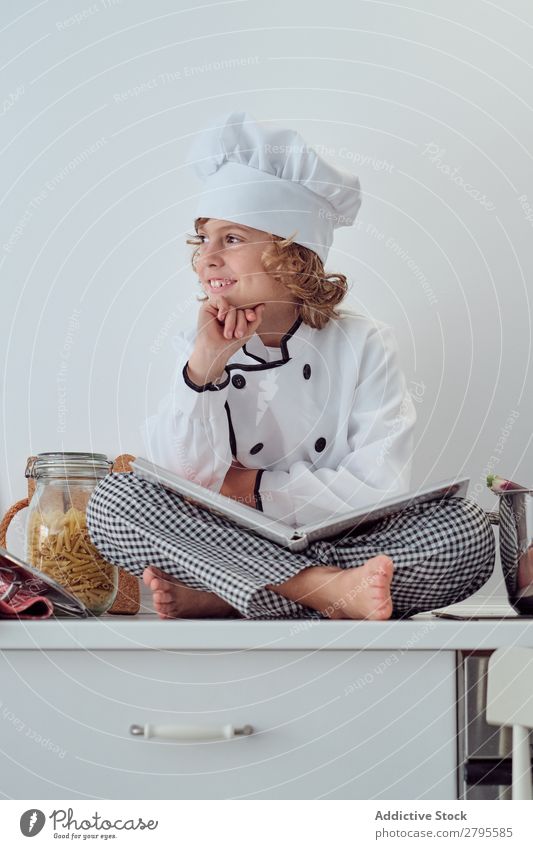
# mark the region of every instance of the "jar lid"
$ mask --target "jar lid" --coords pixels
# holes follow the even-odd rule
[[[38,478],[43,476],[56,477],[81,477],[92,478],[104,476],[110,472],[114,463],[103,454],[78,452],[45,452],[31,458],[28,462],[25,473],[26,478]]]

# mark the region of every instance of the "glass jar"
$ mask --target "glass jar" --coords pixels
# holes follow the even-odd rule
[[[112,605],[116,597],[118,586],[118,567],[105,561],[91,541],[87,530],[86,515],[87,504],[95,487],[112,469],[113,463],[101,454],[65,452],[61,453],[43,453],[30,460],[26,469],[26,477],[35,479],[35,490],[30,502],[26,530],[25,559],[34,567],[48,575],[81,600],[90,612],[98,616],[106,612]]]

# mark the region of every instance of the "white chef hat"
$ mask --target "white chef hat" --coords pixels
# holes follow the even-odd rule
[[[260,123],[246,112],[231,112],[214,120],[212,125],[198,135],[190,149],[188,162],[204,183],[195,216],[221,219],[239,223],[286,238],[294,234],[294,241],[311,249],[325,262],[332,242],[334,229],[353,224],[361,203],[360,181],[356,176],[336,168],[321,157],[296,131]]]

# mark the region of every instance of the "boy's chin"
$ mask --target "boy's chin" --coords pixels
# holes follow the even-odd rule
[[[217,301],[221,295],[229,305],[239,307],[239,301],[244,300],[239,297],[235,290],[238,284],[231,287],[222,287],[218,289],[212,290],[205,287],[204,291],[212,302]]]
[[[237,309],[241,309],[254,308],[258,302],[252,302],[249,297],[247,298],[239,297],[236,293],[233,297],[229,292],[228,294],[223,296],[226,302],[229,306]],[[215,298],[216,301],[216,295]]]
[[[262,301],[256,297],[255,300],[253,295],[248,294],[244,296],[237,291],[238,284],[233,290],[234,291],[221,292],[227,304],[231,307],[238,309],[253,309]],[[214,305],[216,305],[217,297],[217,293],[206,292],[210,301]]]

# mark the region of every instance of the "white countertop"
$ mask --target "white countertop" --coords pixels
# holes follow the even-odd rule
[[[358,621],[283,620],[277,621],[209,620],[160,620],[154,613],[144,613],[134,616],[107,615],[98,619],[80,620],[66,618],[40,621],[16,621],[0,620],[0,651],[13,650],[145,650],[155,649],[183,651],[249,650],[439,650],[492,650],[501,646],[516,645],[533,647],[533,619],[464,621],[438,619],[430,614],[421,614],[409,620],[380,622]]]

